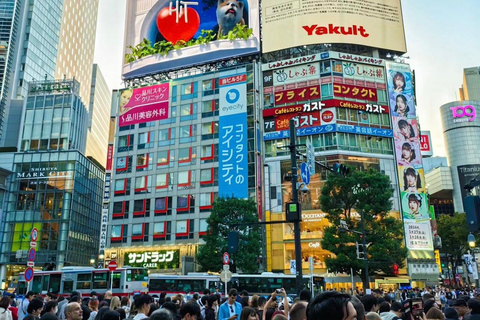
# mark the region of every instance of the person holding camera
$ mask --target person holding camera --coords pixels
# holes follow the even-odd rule
[[[221,305],[219,309],[218,320],[239,320],[240,315],[242,310],[242,307],[240,303],[236,301],[236,299],[238,295],[238,293],[236,289],[230,289],[229,293],[228,294],[228,299]]]
[[[277,311],[281,313],[282,311],[278,311],[279,301],[277,301],[277,297],[283,297],[283,314],[287,317],[288,317],[289,311],[289,305],[287,297],[286,292],[282,287],[281,289],[277,289],[271,294],[269,299],[265,305],[264,311],[262,315],[262,320],[268,320],[273,319],[273,316]],[[272,313],[274,314],[268,312],[269,309],[273,309],[276,310]]]

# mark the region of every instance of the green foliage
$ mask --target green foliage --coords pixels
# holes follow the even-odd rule
[[[139,44],[134,47],[130,46],[126,47],[132,52],[125,55],[125,60],[127,63],[131,63],[139,59],[152,55],[158,54],[163,56],[167,55],[171,51],[197,45],[206,45],[212,41],[216,40],[217,36],[213,30],[201,30],[201,35],[196,39],[192,39],[187,42],[180,40],[175,43],[163,40],[155,43],[153,46],[149,40],[145,39]],[[253,30],[245,25],[237,24],[227,35],[217,38],[222,39],[227,39],[231,41],[238,39],[246,40],[253,34]]]
[[[207,234],[204,238],[205,244],[199,247],[197,255],[197,262],[200,264],[202,271],[212,271],[216,272],[222,269],[222,254],[227,251],[227,245],[228,233],[236,230],[239,234],[239,248],[238,253],[230,255],[235,262],[238,269],[245,273],[254,273],[258,272],[258,268],[257,259],[260,254],[261,248],[260,244],[261,240],[260,226],[253,223],[258,222],[257,209],[255,202],[251,200],[233,199],[232,198],[226,199],[221,198],[214,202],[212,212],[207,220],[208,228]],[[239,223],[242,225],[232,227],[229,225]]]
[[[407,250],[404,246],[402,221],[389,216],[392,205],[391,199],[393,193],[388,176],[374,170],[364,171],[351,170],[350,174],[345,177],[333,174],[329,175],[325,185],[322,189],[320,198],[321,208],[326,214],[331,226],[325,228],[323,238],[321,242],[323,249],[328,250],[335,254],[335,257],[326,259],[327,268],[333,272],[345,272],[349,273],[351,268],[358,274],[365,278],[361,271],[363,267],[363,260],[357,260],[355,242],[362,243],[360,235],[350,232],[339,232],[340,220],[345,220],[350,230],[362,231],[359,213],[363,210],[364,214],[366,234],[366,243],[372,243],[368,250],[368,255],[370,272],[381,271],[391,275],[393,263],[397,263],[400,267],[404,267]]]

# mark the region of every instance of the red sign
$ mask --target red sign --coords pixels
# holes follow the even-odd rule
[[[288,114],[279,116],[275,118],[275,131],[289,130],[289,123],[290,119],[294,117],[295,125],[296,128],[302,128],[316,126],[321,126],[320,111],[315,111],[317,112],[305,113],[298,116],[295,114]]]
[[[339,97],[345,97],[354,99],[358,99],[372,101],[377,101],[377,89],[344,84],[335,84],[334,82],[333,86],[334,96]]]
[[[226,251],[223,255],[222,260],[224,265],[228,265],[230,261],[230,258],[228,253]]]
[[[305,101],[309,100],[320,99],[320,86],[310,86],[312,87],[297,88],[283,91],[275,92],[275,99],[274,104],[277,105],[296,102]]]
[[[333,112],[329,110],[326,110],[326,111],[322,113],[321,118],[322,118],[322,122],[328,123],[334,120],[335,116]]]
[[[31,241],[36,241],[38,238],[38,230],[37,228],[33,228],[31,232]]]
[[[300,114],[306,112],[313,111],[326,108],[335,107],[346,108],[353,109],[370,113],[389,113],[389,107],[384,105],[364,103],[348,101],[339,100],[335,99],[326,100],[310,103],[288,106],[266,109],[263,110],[263,117],[275,116],[287,114],[292,113]]]
[[[118,266],[115,260],[111,260],[108,264],[108,268],[110,271],[114,271],[116,270]]]
[[[421,134],[420,145],[421,151],[424,152],[431,152],[430,136],[427,134]]]
[[[25,281],[29,282],[33,279],[34,273],[34,269],[31,267],[27,267],[25,270],[24,275]]]
[[[114,149],[113,145],[108,145],[107,158],[106,167],[106,171],[110,171],[112,170],[113,156]]]
[[[219,81],[219,84],[220,86],[225,85],[229,85],[242,82],[245,82],[247,78],[246,74],[241,74],[243,75],[239,75],[223,78],[222,77]]]

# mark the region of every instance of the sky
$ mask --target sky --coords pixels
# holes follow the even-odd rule
[[[402,0],[402,7],[407,47],[406,60],[416,72],[417,113],[422,130],[431,130],[434,156],[445,156],[443,133],[440,116],[439,106],[458,99],[458,90],[461,86],[463,68],[480,66],[480,38],[478,34],[480,27],[480,20],[477,16],[480,12],[480,0],[458,0],[454,1],[440,0]],[[121,71],[123,56],[123,49],[126,0],[99,0],[99,8],[94,62],[98,64],[111,90],[122,88]]]

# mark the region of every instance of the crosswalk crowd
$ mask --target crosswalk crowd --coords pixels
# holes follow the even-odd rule
[[[102,295],[93,292],[85,298],[78,292],[73,292],[67,298],[49,293],[43,297],[31,291],[19,300],[7,293],[0,301],[0,320],[174,320],[354,320],[480,320],[480,298],[474,290],[423,289],[386,291],[377,289],[368,294],[356,291],[352,294],[332,290],[323,292],[313,297],[309,290],[303,290],[292,300],[284,289],[277,289],[268,296],[250,295],[245,290],[239,293],[235,289],[231,289],[226,297],[222,297],[218,292],[211,292],[207,289],[190,297],[180,294],[169,296],[163,292],[159,297],[146,294],[136,295],[131,299],[126,296],[113,296],[111,290]]]

